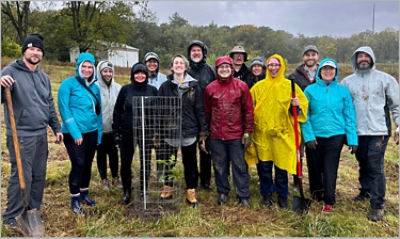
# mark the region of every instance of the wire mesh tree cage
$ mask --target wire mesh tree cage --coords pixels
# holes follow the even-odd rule
[[[133,196],[133,209],[139,216],[143,215],[161,216],[167,213],[179,213],[181,201],[183,170],[181,155],[179,152],[181,137],[182,109],[181,98],[177,97],[149,96],[132,97],[133,126],[134,144],[135,151],[133,162],[132,190]],[[172,186],[172,198],[164,199],[160,197],[164,184]]]

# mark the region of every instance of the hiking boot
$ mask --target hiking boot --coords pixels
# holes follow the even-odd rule
[[[243,198],[239,199],[240,206],[250,208],[250,204],[247,198]]]
[[[86,203],[89,206],[95,206],[96,204],[96,202],[90,199],[88,195],[88,190],[84,190],[86,191],[80,191],[80,199],[81,201]]]
[[[371,209],[367,217],[368,219],[369,220],[375,222],[382,220],[382,219],[384,215],[384,209]]]
[[[102,189],[105,190],[109,190],[109,181],[107,179],[103,179],[101,183],[102,185]]]
[[[124,196],[120,204],[125,205],[129,204],[131,199],[131,193],[130,191],[126,191],[124,194]]]
[[[268,195],[262,195],[262,197],[261,204],[265,206],[270,207],[273,205],[273,201],[272,196],[271,194],[266,194]]]
[[[278,206],[283,209],[289,208],[288,207],[288,198],[286,197],[278,196]]]
[[[76,214],[84,214],[83,209],[80,204],[80,196],[74,196],[72,197],[71,198],[71,207],[72,211]]]
[[[20,227],[20,226],[16,220],[15,218],[7,218],[9,219],[5,219],[3,222],[3,224],[13,229],[16,229]]]
[[[368,192],[364,191],[360,191],[359,195],[357,195],[354,199],[353,197],[353,201],[364,201],[369,199],[370,198],[370,194]]]
[[[323,213],[327,213],[328,214],[333,212],[334,208],[334,206],[329,204],[325,204],[322,210]]]
[[[112,178],[111,182],[112,186],[120,188],[123,188],[123,184],[122,186],[120,179],[117,177],[113,178]]]
[[[197,202],[196,196],[195,189],[187,189],[187,195],[186,202],[192,206],[193,207],[199,206],[198,205],[198,200]]]
[[[173,187],[166,185],[164,185],[163,188],[163,190],[160,195],[160,199],[171,199],[173,196]]]

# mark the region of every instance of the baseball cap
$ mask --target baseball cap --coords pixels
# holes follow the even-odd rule
[[[329,61],[324,62],[320,67],[321,68],[325,66],[330,66],[334,68],[337,68],[335,63],[334,62],[329,60]]]
[[[319,53],[318,48],[314,45],[307,45],[306,47],[305,45],[302,55],[303,55],[308,51],[315,51],[313,52]]]

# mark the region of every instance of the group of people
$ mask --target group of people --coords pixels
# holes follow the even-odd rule
[[[367,217],[372,221],[380,221],[384,214],[385,191],[384,154],[391,133],[390,112],[399,132],[399,89],[397,81],[391,76],[376,69],[376,60],[372,49],[366,46],[356,49],[350,61],[355,72],[339,82],[339,65],[333,58],[325,58],[318,65],[319,53],[315,45],[305,46],[302,56],[303,62],[289,77],[285,79],[286,61],[282,56],[275,54],[267,58],[255,57],[248,68],[244,62],[248,60],[248,55],[243,46],[235,46],[228,56],[217,57],[214,68],[206,63],[207,45],[197,39],[189,43],[186,57],[180,54],[173,56],[170,65],[171,74],[166,76],[160,72],[160,59],[154,51],[145,54],[143,61],[132,66],[130,77],[131,83],[121,87],[114,79],[115,70],[112,62],[102,61],[96,65],[94,56],[89,53],[81,53],[77,61],[75,75],[63,81],[58,91],[58,106],[62,121],[61,127],[54,106],[49,77],[38,66],[45,52],[42,35],[30,34],[22,46],[23,59],[11,63],[1,71],[2,101],[5,87],[11,90],[30,208],[39,209],[42,201],[45,180],[48,151],[47,146],[47,125],[51,127],[57,138],[56,142],[64,142],[71,162],[69,185],[72,211],[77,214],[83,214],[81,202],[93,207],[97,203],[88,196],[92,162],[97,149],[97,164],[103,188],[107,189],[110,185],[107,176],[107,154],[112,177],[111,184],[123,188],[122,204],[129,204],[131,200],[132,175],[131,168],[134,151],[133,140],[141,135],[135,133],[132,108],[133,96],[166,96],[179,97],[182,101],[182,129],[178,142],[171,143],[167,139],[153,140],[161,136],[156,132],[151,132],[156,138],[143,140],[147,147],[144,155],[151,158],[151,149],[155,147],[156,159],[169,160],[160,156],[158,147],[168,147],[175,156],[180,145],[186,188],[186,201],[193,207],[198,205],[196,191],[199,175],[202,188],[210,189],[211,169],[213,165],[219,205],[227,204],[230,189],[229,176],[231,167],[233,180],[240,206],[250,207],[249,166],[256,165],[262,204],[270,207],[274,202],[273,192],[277,194],[277,203],[280,208],[288,208],[288,173],[294,175],[294,184],[298,183],[296,163],[298,159],[295,128],[301,129],[301,158],[305,151],[310,189],[313,200],[324,201],[323,213],[331,213],[334,209],[336,184],[340,155],[344,145],[348,145],[359,163],[360,194],[354,200],[364,200],[370,198],[371,209]],[[3,215],[3,222],[11,226],[17,226],[16,218],[23,210],[8,111],[5,106],[7,145],[10,154],[11,172],[7,192],[7,207]],[[166,201],[173,196],[173,181],[169,176],[172,165],[164,171],[164,186],[159,198]],[[148,178],[150,170],[150,162],[140,166]],[[121,162],[120,181],[118,173],[118,148],[120,153]],[[200,152],[200,174],[197,165],[197,148]],[[147,187],[141,178],[141,188]],[[274,167],[275,179],[272,172]]]

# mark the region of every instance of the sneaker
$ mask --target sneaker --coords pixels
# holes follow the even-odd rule
[[[9,219],[5,219],[3,222],[3,224],[11,228],[15,229],[20,227],[20,225],[18,223],[15,218],[7,218]]]
[[[263,195],[262,197],[261,204],[265,206],[270,207],[273,205],[273,201],[272,196],[271,194],[266,194],[268,195]]]
[[[242,199],[239,199],[240,206],[248,208],[250,208],[250,204],[248,200],[249,199],[244,198],[240,198]]]
[[[222,205],[226,204],[228,200],[228,196],[225,194],[221,194],[223,193],[219,194],[218,203],[218,205]]]
[[[122,186],[120,179],[117,177],[114,178],[113,177],[111,182],[112,186],[120,188],[123,188],[123,184]]]
[[[369,220],[375,222],[382,220],[382,219],[384,215],[384,209],[371,209],[367,217],[368,219]]]
[[[201,186],[203,189],[212,191],[212,188],[210,184],[208,183],[204,183],[206,184],[201,184]]]
[[[103,179],[101,183],[102,185],[102,189],[105,190],[109,190],[109,181],[107,179]]]
[[[287,209],[288,207],[288,201],[287,197],[284,197],[278,196],[278,206],[282,209]]]
[[[357,195],[354,199],[353,197],[353,201],[364,201],[369,199],[370,198],[370,194],[368,192],[364,191],[360,191],[359,195]]]
[[[322,210],[323,213],[329,213],[333,212],[333,205],[327,204],[325,204]]]

